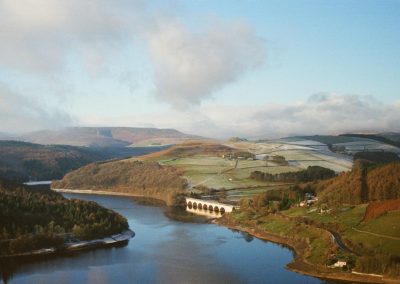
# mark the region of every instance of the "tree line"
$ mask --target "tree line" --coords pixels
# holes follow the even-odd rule
[[[255,171],[250,174],[250,178],[257,180],[263,181],[276,182],[290,182],[297,183],[308,182],[317,180],[321,180],[331,178],[336,176],[336,174],[333,170],[318,166],[310,166],[305,170],[294,172],[289,172],[274,174],[259,171]]]
[[[20,185],[0,179],[0,255],[16,254],[36,249],[62,244],[67,240],[83,240],[99,238],[121,232],[128,228],[127,220],[121,215],[113,211],[100,206],[98,203],[74,199],[69,200],[65,198],[60,194],[52,191],[35,191],[29,190]]]

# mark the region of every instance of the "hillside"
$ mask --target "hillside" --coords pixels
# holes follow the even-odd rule
[[[364,138],[373,140],[377,141],[390,145],[397,147],[400,147],[400,142],[395,139],[398,139],[398,135],[392,134],[393,135],[388,135],[382,134],[384,135],[374,134],[357,134],[351,133],[353,134],[343,134],[339,136],[357,137],[360,138]]]
[[[357,166],[350,172],[341,173],[339,176],[329,180],[319,182],[315,186],[322,204],[324,202],[331,204],[358,204],[373,201],[381,201],[391,199],[396,199],[400,198],[400,162],[394,162],[384,165],[376,166],[372,168],[366,168],[361,166]]]
[[[36,180],[47,180],[60,178],[66,173],[71,170],[76,169],[91,162],[105,159],[106,157],[103,153],[92,151],[86,148],[67,146],[43,146],[43,145],[14,141],[0,141],[0,177],[21,181]]]
[[[400,154],[400,142],[396,140],[400,136],[395,133],[389,133],[387,134],[353,134],[331,135],[325,135],[303,136],[285,138],[285,140],[292,141],[296,141],[304,139],[310,141],[309,144],[317,144],[315,143],[310,143],[313,141],[324,144],[329,147],[329,150],[334,152],[348,155],[349,154],[353,155],[358,152],[368,151],[371,152],[391,152],[395,153]],[[313,145],[314,147],[317,145]]]
[[[395,211],[399,211],[400,209],[400,199],[392,199],[394,200],[389,200],[378,202],[373,202],[368,205],[363,219],[363,222],[368,223],[368,222],[377,218],[387,213],[388,212]]]
[[[68,174],[60,181],[53,183],[52,187],[56,189],[68,189],[91,190],[105,191],[152,197],[163,200],[170,204],[176,204],[175,196],[180,194],[187,186],[192,187],[196,182],[196,176],[202,175],[198,171],[207,170],[214,176],[213,170],[222,170],[221,166],[215,166],[211,163],[225,163],[228,169],[233,169],[231,164],[235,164],[234,160],[230,161],[220,157],[226,154],[233,153],[237,150],[226,146],[210,142],[191,141],[185,143],[173,146],[165,150],[135,158],[118,161],[114,161],[99,163],[94,163],[81,168]],[[200,169],[191,168],[193,175],[189,174],[188,169],[182,162],[189,160],[197,164],[202,158],[207,166],[199,165]],[[249,169],[244,172],[246,179],[249,174]],[[254,181],[249,181],[253,184],[258,184]],[[199,176],[202,180],[205,177]]]
[[[59,145],[42,145],[17,141],[0,141],[0,177],[16,180],[22,182],[30,180],[49,180],[62,178],[66,173],[95,161],[139,156],[166,148],[162,146],[144,147],[108,147],[94,148]]]
[[[125,147],[133,144],[141,146],[146,145],[154,145],[175,144],[188,139],[199,138],[195,136],[182,133],[174,129],[141,128],[125,127],[71,127],[58,130],[48,130],[33,132],[24,135],[20,138],[24,141],[42,144],[49,144],[68,145],[79,146],[102,147]]]
[[[392,141],[400,143],[400,133],[392,132],[385,132],[383,133],[379,133],[378,135],[386,138],[387,139],[391,140]]]
[[[65,242],[73,238],[84,239],[92,239],[111,235],[122,231],[128,228],[127,220],[122,216],[108,209],[103,208],[96,203],[73,199],[64,198],[61,194],[47,190],[29,190],[19,184],[2,179],[0,179],[0,256],[27,252],[38,249],[61,245]]]
[[[156,160],[162,158],[162,159],[169,158],[181,158],[194,156],[199,155],[206,155],[221,156],[224,154],[232,153],[236,151],[234,148],[212,142],[201,141],[197,141],[193,140],[194,141],[190,141],[177,145],[175,145],[166,150],[157,152],[142,156],[141,159],[144,160]]]
[[[193,141],[173,146],[166,150],[139,157],[138,159],[156,161],[163,165],[172,166],[180,170],[188,181],[190,190],[196,193],[209,195],[211,193],[217,198],[234,202],[244,197],[252,196],[270,190],[281,190],[291,186],[291,182],[259,180],[252,178],[251,173],[257,171],[273,175],[291,172],[298,172],[314,166],[326,167],[337,172],[350,169],[353,162],[338,155],[333,154],[327,150],[308,147],[280,141],[257,143],[235,139],[224,144],[202,141]]]
[[[361,140],[368,141],[367,139],[359,139],[356,137],[346,136],[338,135],[340,136],[330,135],[314,135],[310,136],[303,136],[289,137],[286,139],[293,139],[293,140],[297,139],[301,139],[319,142],[325,144],[336,144],[343,143],[356,142]]]
[[[155,162],[147,162],[132,160],[117,161],[91,164],[74,171],[68,174],[60,181],[54,181],[51,188],[58,189],[77,189],[105,191],[120,193],[125,193],[140,196],[156,198],[164,201],[170,205],[175,205],[177,194],[181,193],[186,186],[186,180],[181,177],[181,173],[172,167],[166,166],[162,166]]]
[[[357,152],[354,156],[354,160],[357,160],[363,164],[363,166],[370,166],[378,164],[384,164],[397,161],[400,161],[400,157],[395,153],[391,152]]]

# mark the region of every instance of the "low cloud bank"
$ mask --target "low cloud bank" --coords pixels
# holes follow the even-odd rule
[[[378,132],[393,131],[400,132],[400,101],[393,104],[385,104],[370,96],[347,95],[332,93],[320,93],[309,97],[306,101],[282,105],[267,104],[262,106],[229,106],[201,107],[191,111],[172,111],[167,113],[149,114],[106,120],[113,125],[118,125],[118,122],[124,121],[128,125],[138,125],[148,127],[155,127],[176,128],[183,131],[208,137],[223,138],[234,136],[253,138],[277,138],[296,135],[339,134],[349,132]],[[101,121],[100,117],[92,120],[87,120],[86,124]]]
[[[14,134],[39,130],[44,129],[51,129],[71,125],[73,122],[72,118],[64,111],[53,107],[49,110],[46,106],[45,102],[41,102],[27,96],[24,96],[10,90],[6,87],[0,84],[0,131],[3,132]]]

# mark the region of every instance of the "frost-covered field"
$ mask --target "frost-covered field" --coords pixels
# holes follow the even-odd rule
[[[163,161],[159,160],[162,164],[171,165],[180,169],[192,188],[200,186],[204,186],[215,189],[227,189],[228,198],[236,198],[247,195],[250,196],[257,193],[274,188],[277,188],[288,185],[274,184],[268,184],[265,182],[255,180],[250,178],[250,174],[254,171],[260,171],[275,174],[286,172],[303,170],[310,166],[319,166],[331,169],[338,173],[351,170],[353,163],[353,158],[351,155],[334,152],[331,151],[327,144],[307,139],[299,139],[289,138],[263,142],[252,142],[248,141],[232,142],[228,142],[224,144],[237,150],[249,152],[255,155],[256,159],[231,160],[217,155],[199,155],[168,159]],[[398,148],[374,140],[359,138],[361,139],[344,137],[349,141],[342,143],[330,144],[335,147],[342,146],[348,149],[358,150],[362,144],[363,149],[383,149],[386,151],[400,152]],[[283,156],[288,164],[279,164],[273,160],[274,156]]]

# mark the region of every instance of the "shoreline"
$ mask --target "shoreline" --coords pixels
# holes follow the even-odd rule
[[[66,243],[57,247],[44,248],[23,253],[16,254],[10,255],[4,255],[0,256],[0,259],[5,259],[25,257],[36,257],[50,255],[56,255],[66,253],[76,252],[86,250],[97,248],[112,246],[117,246],[123,243],[128,241],[135,236],[134,231],[128,229],[116,234],[102,238],[85,241],[82,241]]]
[[[101,190],[94,190],[70,189],[55,189],[51,188],[50,190],[61,193],[73,193],[93,195],[99,195],[118,196],[137,197],[148,197],[138,194],[122,192],[113,192]],[[164,201],[164,200],[159,199],[159,200]]]
[[[231,229],[245,232],[259,239],[260,239],[283,245],[291,249],[294,253],[294,257],[292,262],[287,264],[287,268],[297,273],[311,276],[323,279],[344,281],[348,282],[369,283],[387,283],[400,284],[400,280],[385,277],[380,275],[368,274],[357,272],[347,272],[333,271],[327,267],[320,267],[310,263],[302,257],[299,257],[304,254],[304,249],[300,245],[295,243],[291,240],[284,237],[263,231],[263,233],[255,228],[247,228],[237,224],[234,225],[221,222],[221,219],[214,219],[212,223]],[[50,189],[57,192],[66,193],[74,193],[94,195],[122,196],[135,197],[147,197],[142,195],[136,194],[116,192],[89,190],[61,189]]]
[[[50,190],[55,192],[62,193],[82,194],[93,195],[115,196],[131,197],[138,198],[147,198],[157,200],[163,202],[164,205],[169,206],[168,202],[166,197],[157,195],[158,194],[150,194],[146,195],[138,193],[124,192],[115,192],[104,190],[79,189],[58,189],[50,188]]]
[[[227,228],[240,231],[245,232],[257,238],[289,247],[294,253],[294,260],[286,266],[290,270],[300,274],[316,277],[321,279],[363,283],[394,283],[392,284],[400,283],[400,280],[386,277],[382,275],[359,273],[361,272],[349,272],[333,271],[329,268],[316,265],[309,262],[301,256],[304,255],[305,249],[300,244],[296,244],[293,240],[268,232],[258,230],[255,228],[244,227],[239,224],[229,224],[219,219],[215,219],[213,223]]]

